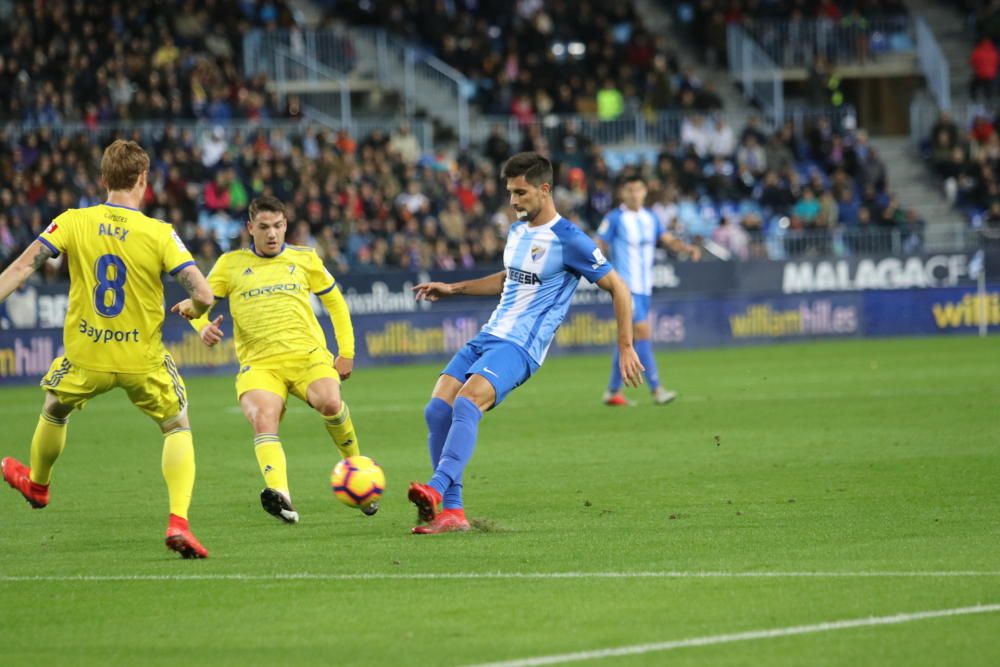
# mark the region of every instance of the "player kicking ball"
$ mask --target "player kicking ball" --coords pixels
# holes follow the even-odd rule
[[[598,230],[599,242],[606,253],[610,250],[611,259],[631,292],[635,349],[645,370],[645,376],[655,404],[664,406],[678,397],[676,392],[665,388],[661,385],[652,346],[649,313],[653,283],[654,250],[658,242],[676,252],[686,252],[697,262],[701,255],[699,247],[688,244],[663,229],[657,217],[643,205],[648,191],[641,176],[633,175],[626,178],[622,187],[622,205],[605,216]],[[608,388],[603,397],[604,404],[611,406],[634,406],[621,392],[623,382],[617,350],[613,356]]]
[[[411,483],[407,497],[416,505],[421,524],[411,529],[414,534],[432,534],[468,530],[470,526],[463,509],[463,472],[475,449],[479,424],[484,412],[498,406],[511,391],[528,380],[541,366],[554,336],[565,316],[581,276],[612,294],[617,323],[620,372],[627,383],[640,385],[642,366],[632,345],[630,291],[594,243],[580,228],[557,214],[551,195],[553,172],[550,161],[536,152],[518,153],[506,162],[501,173],[518,219],[509,231],[504,254],[505,270],[480,279],[455,283],[428,282],[413,287],[416,299],[432,301],[455,295],[501,295],[499,304],[479,334],[459,350],[440,375],[425,411],[433,475],[427,484]]]
[[[30,467],[9,456],[0,462],[5,482],[20,492],[33,508],[45,508],[49,501],[52,468],[65,447],[69,415],[91,399],[120,386],[135,406],[156,421],[163,433],[162,472],[167,485],[170,511],[165,545],[185,558],[205,558],[209,554],[189,530],[188,513],[195,477],[195,459],[184,383],[162,341],[161,332],[164,316],[161,274],[168,271],[191,296],[189,310],[194,317],[206,312],[213,299],[208,285],[189,252],[168,224],[145,216],[138,210],[147,188],[149,157],[136,142],[117,140],[105,149],[101,162],[101,179],[109,194],[105,204],[63,212],[0,277],[0,303],[48,259],[66,253],[70,276],[69,302],[64,331],[65,355],[56,359],[40,383],[46,398],[31,444]]]
[[[358,441],[348,407],[342,400],[340,382],[351,377],[355,347],[354,334],[346,300],[313,248],[285,244],[287,225],[284,203],[272,196],[262,196],[251,202],[247,227],[251,237],[251,248],[227,252],[218,259],[207,279],[216,300],[228,298],[234,325],[235,347],[240,368],[236,381],[237,398],[245,416],[253,428],[255,452],[265,484],[260,496],[262,509],[286,523],[298,523],[299,515],[292,503],[287,476],[286,457],[277,432],[290,392],[321,414],[327,430],[342,458],[360,455]],[[208,314],[200,316],[189,299],[176,304],[171,310],[188,319],[206,345],[211,347],[222,340],[221,315],[210,321]],[[328,350],[325,335],[313,311],[309,293],[317,294],[332,318],[339,353],[336,360]],[[361,509],[368,516],[378,511],[377,503]]]

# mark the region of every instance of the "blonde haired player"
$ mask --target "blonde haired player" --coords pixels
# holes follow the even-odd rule
[[[195,477],[193,441],[188,417],[185,385],[162,342],[161,331],[164,315],[161,273],[168,272],[190,293],[192,313],[205,313],[213,300],[209,285],[171,226],[138,211],[147,187],[149,156],[136,142],[117,140],[105,149],[101,162],[101,181],[108,191],[107,203],[83,209],[70,209],[60,215],[0,277],[0,303],[48,259],[64,253],[68,256],[70,277],[69,305],[64,328],[65,355],[56,359],[40,384],[47,395],[31,444],[30,467],[9,456],[1,461],[3,477],[36,509],[47,506],[52,467],[65,446],[68,417],[75,408],[82,408],[89,399],[121,386],[136,406],[157,422],[164,434],[162,470],[168,489],[170,512],[165,544],[185,558],[204,558],[209,554],[190,532],[187,516]]]
[[[334,280],[313,248],[284,244],[287,223],[283,203],[273,196],[262,196],[250,203],[248,227],[252,246],[221,255],[207,278],[215,299],[229,298],[233,320],[236,352],[240,367],[236,382],[237,397],[243,412],[253,429],[255,452],[265,484],[260,496],[263,510],[287,523],[298,523],[299,517],[291,502],[285,456],[277,431],[290,392],[319,412],[337,449],[344,458],[359,454],[358,441],[350,414],[341,396],[340,381],[349,378],[353,370],[354,334],[347,305]],[[210,321],[207,314],[198,317],[190,298],[175,305],[171,310],[189,319],[205,344],[213,346],[222,339],[221,315]],[[339,353],[335,360],[327,348],[326,338],[310,304],[310,293],[316,294],[331,314]],[[379,507],[375,504],[362,509],[367,515],[374,514]]]

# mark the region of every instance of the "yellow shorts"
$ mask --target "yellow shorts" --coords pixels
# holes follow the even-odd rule
[[[326,348],[317,348],[307,355],[297,356],[277,357],[252,364],[242,366],[235,382],[238,400],[244,393],[253,390],[265,390],[278,395],[286,402],[289,393],[308,403],[307,394],[308,387],[317,380],[328,378],[340,382],[339,374],[333,365],[334,357]]]
[[[74,365],[65,357],[56,358],[40,383],[42,389],[54,395],[62,404],[82,409],[88,400],[118,387],[125,390],[133,404],[158,423],[162,425],[173,421],[184,414],[187,406],[186,387],[170,355],[166,354],[160,368],[143,374],[106,372],[83,368]]]

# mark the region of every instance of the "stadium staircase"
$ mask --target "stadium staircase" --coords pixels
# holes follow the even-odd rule
[[[701,54],[695,50],[687,40],[674,38],[671,44],[683,64],[682,69],[690,69],[705,83],[711,83],[722,100],[724,109],[731,111],[751,109],[735,87],[725,62],[710,66],[702,63]],[[676,35],[673,26],[673,21],[669,13],[662,3],[655,0],[635,0],[636,7],[649,31],[655,35]]]
[[[948,251],[961,248],[967,227],[961,213],[949,205],[944,196],[940,181],[934,178],[917,149],[908,137],[874,137],[870,141],[885,165],[890,192],[896,195],[904,206],[914,209],[926,223],[926,245],[930,251]]]
[[[470,128],[475,126],[476,111],[467,101],[475,87],[461,73],[418,47],[409,44],[385,31],[339,25],[327,28],[306,28],[296,33],[286,31],[258,32],[245,38],[244,47],[245,74],[249,76],[262,71],[267,77],[269,87],[279,95],[298,95],[308,116],[332,126],[351,125],[357,110],[391,106],[391,116],[401,112],[408,118],[426,117],[447,128],[460,139],[469,140]],[[366,97],[367,104],[357,104],[358,97]]]
[[[962,14],[956,9],[939,0],[907,0],[906,4],[912,14],[924,18],[933,33],[938,44],[949,65],[951,102],[953,106],[963,106],[969,99],[969,84],[972,77],[969,59],[974,45],[972,35],[966,28]]]

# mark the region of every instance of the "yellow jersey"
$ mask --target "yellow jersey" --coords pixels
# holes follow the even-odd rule
[[[233,323],[236,354],[241,366],[274,357],[306,355],[318,347],[326,348],[326,338],[310,302],[310,292],[322,297],[337,287],[334,277],[328,272],[313,248],[285,244],[277,255],[270,257],[259,255],[251,248],[227,252],[220,257],[208,276],[208,282],[216,298],[228,298]]]
[[[166,352],[161,338],[164,317],[163,272],[173,275],[195,261],[170,224],[146,216],[135,209],[109,203],[82,209],[70,209],[58,216],[37,239],[56,254],[67,253],[70,278],[69,304],[64,327],[65,357],[75,365],[91,370],[126,373],[144,373],[162,366]]]

